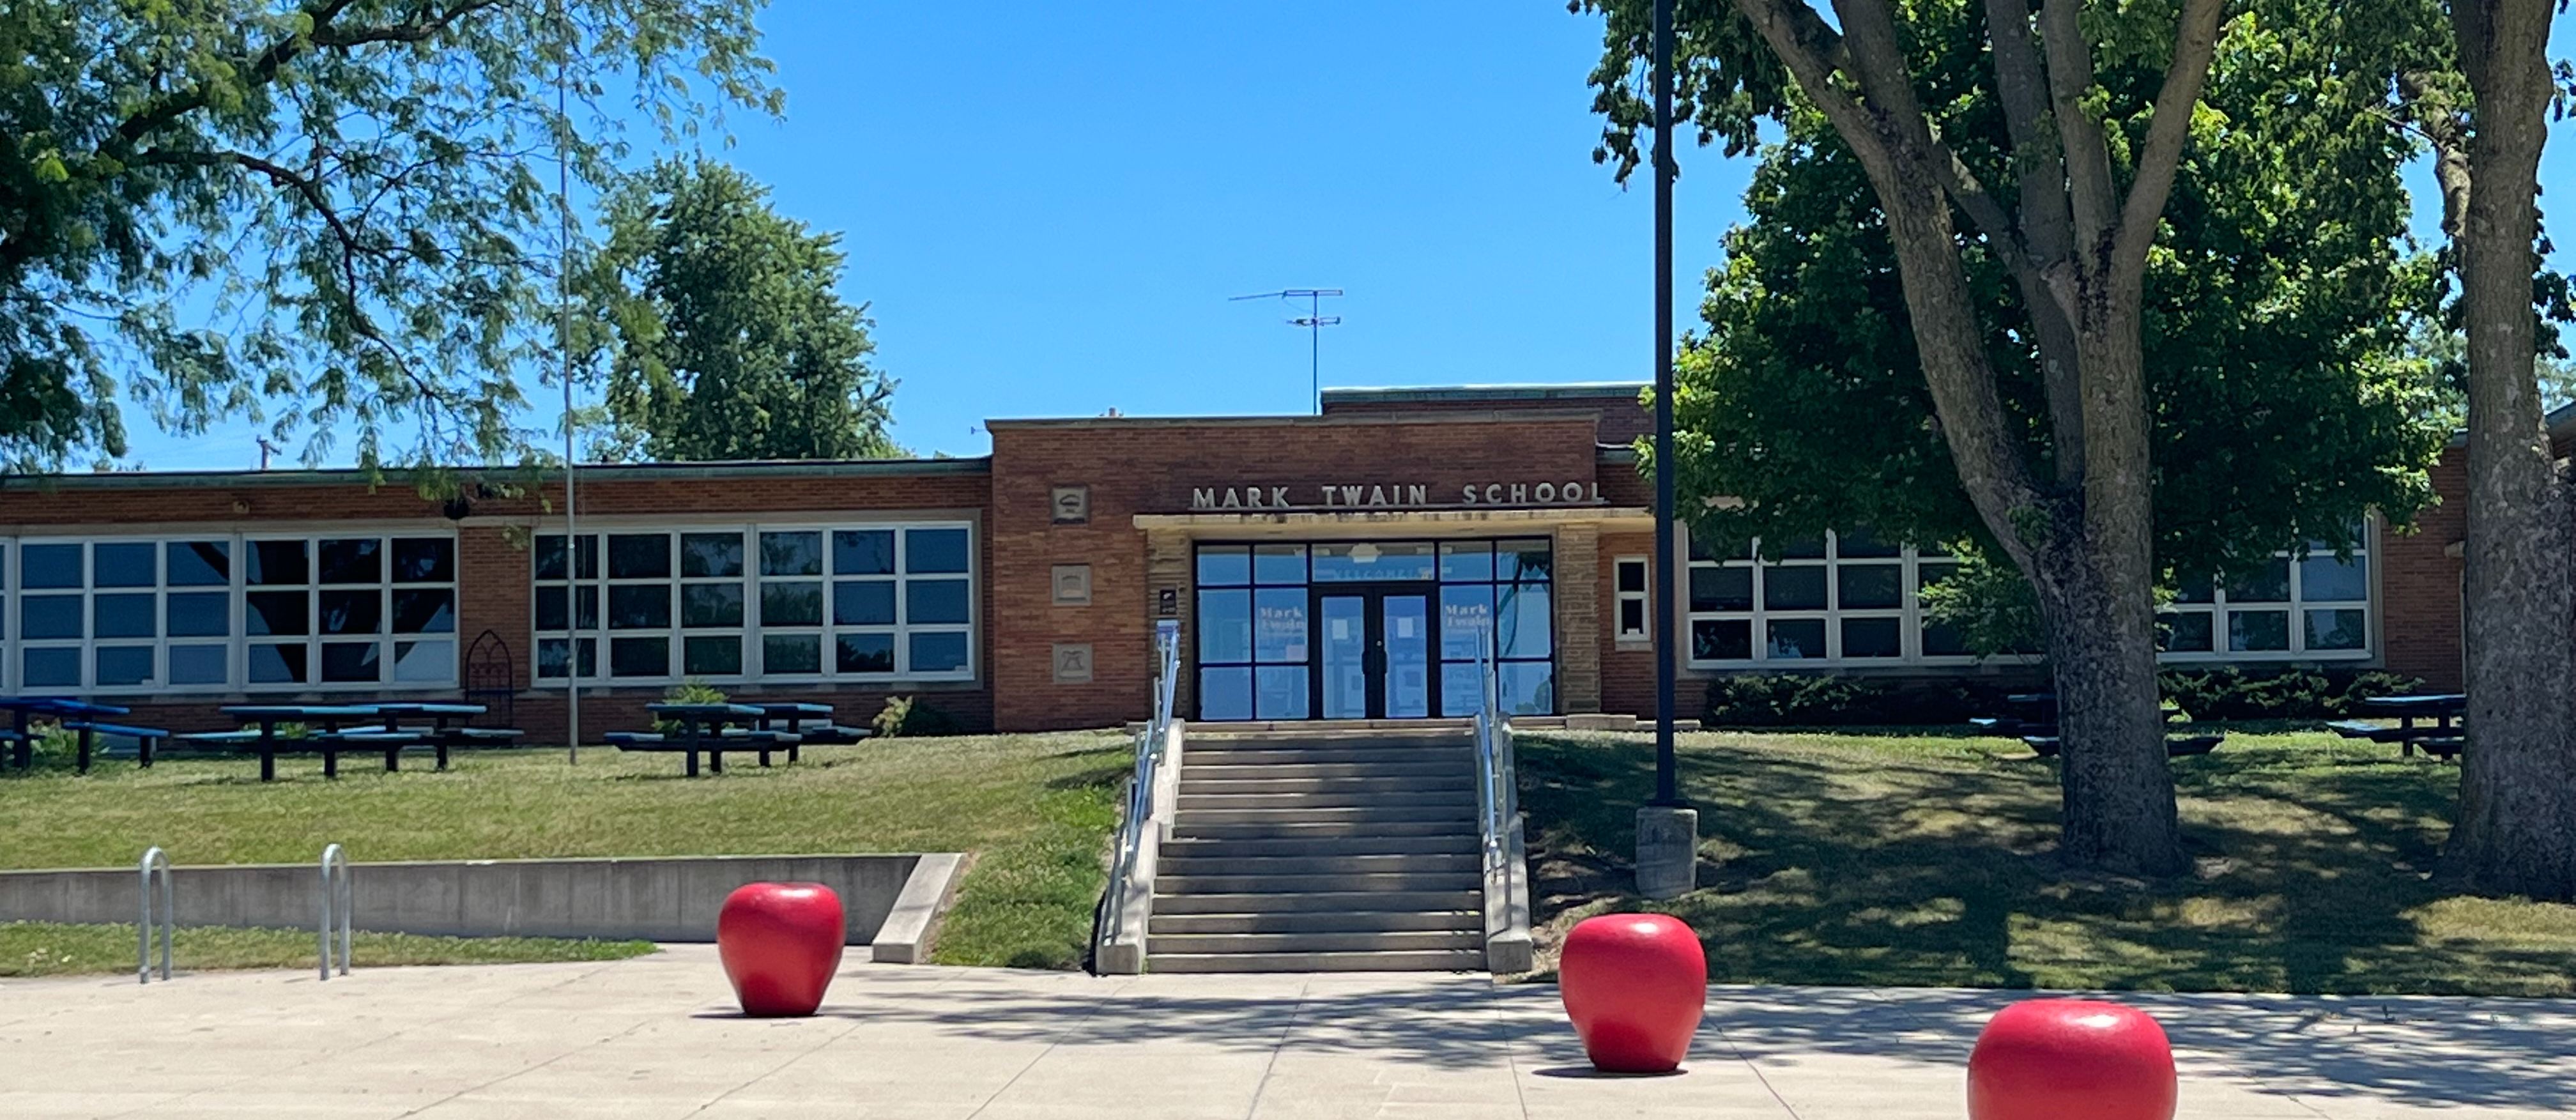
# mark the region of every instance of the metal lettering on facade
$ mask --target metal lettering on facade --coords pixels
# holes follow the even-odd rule
[[[1435,490],[1431,484],[1330,484],[1309,487],[1266,485],[1191,488],[1191,511],[1310,511],[1468,507],[1588,506],[1605,504],[1597,482],[1577,481],[1563,482],[1462,484],[1453,492]]]

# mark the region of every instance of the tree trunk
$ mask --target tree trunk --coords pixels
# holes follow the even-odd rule
[[[2571,568],[2568,500],[2554,463],[2535,376],[2536,171],[2546,132],[2550,85],[2545,55],[2551,0],[2491,0],[2453,4],[2462,60],[2476,94],[2466,205],[2458,231],[2469,356],[2467,450],[2469,486],[2465,554],[2467,725],[2458,821],[2445,850],[2445,880],[2470,891],[2576,900],[2576,568]]]
[[[2173,783],[2164,746],[2151,615],[2123,602],[2124,586],[2105,577],[2098,548],[2088,549],[2080,534],[2066,533],[2049,546],[2034,550],[2028,569],[2044,620],[2060,718],[2062,814],[2061,853],[2069,861],[2136,875],[2172,875],[2190,867],[2180,836]]]

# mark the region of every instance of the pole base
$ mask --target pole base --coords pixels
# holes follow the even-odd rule
[[[1651,805],[1638,808],[1635,818],[1637,891],[1646,898],[1659,900],[1677,897],[1696,887],[1697,810],[1691,808]]]

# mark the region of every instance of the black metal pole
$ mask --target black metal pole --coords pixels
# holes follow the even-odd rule
[[[1682,805],[1677,786],[1677,765],[1675,749],[1676,657],[1675,611],[1677,580],[1675,532],[1673,324],[1672,317],[1672,231],[1674,163],[1671,151],[1672,122],[1673,0],[1655,0],[1653,16],[1653,86],[1655,131],[1653,161],[1655,218],[1654,277],[1656,368],[1655,440],[1653,468],[1656,474],[1654,636],[1656,659],[1656,805]]]

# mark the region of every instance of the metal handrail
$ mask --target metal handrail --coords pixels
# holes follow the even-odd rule
[[[339,975],[349,974],[352,936],[351,913],[353,902],[352,872],[341,844],[331,842],[323,851],[320,859],[319,904],[319,977],[325,982],[331,977],[333,960],[332,927],[336,916],[340,934],[338,952]]]
[[[1502,722],[1493,620],[1489,618],[1481,632],[1477,663],[1481,700],[1474,719],[1474,731],[1483,869],[1488,876],[1501,869],[1504,862],[1504,834],[1509,822],[1506,812],[1509,793],[1502,788],[1504,777],[1500,754]]]
[[[166,983],[171,977],[171,954],[175,931],[173,893],[170,863],[162,847],[154,846],[146,850],[139,862],[138,983],[149,983],[151,976],[151,960],[156,911],[154,904],[154,887],[156,870],[160,889],[160,904],[157,914],[161,932],[160,976]]]
[[[1108,941],[1123,940],[1128,879],[1141,855],[1144,833],[1155,817],[1157,785],[1174,713],[1178,669],[1179,645],[1176,629],[1158,629],[1155,639],[1158,657],[1155,710],[1139,737],[1125,817],[1121,824],[1109,886]]]

